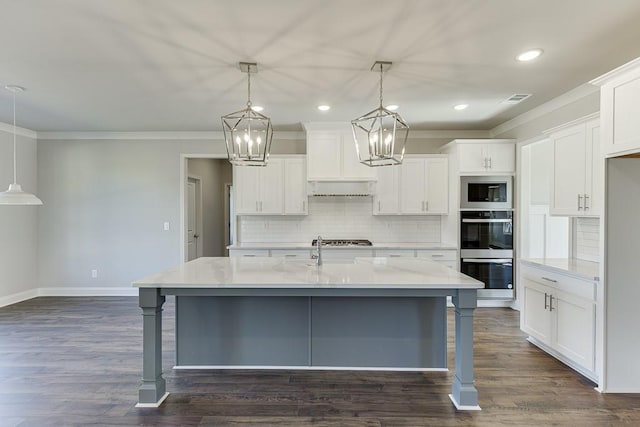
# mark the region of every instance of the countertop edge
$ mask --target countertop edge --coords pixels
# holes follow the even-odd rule
[[[400,250],[404,249],[409,250],[457,250],[457,247],[445,244],[422,243],[375,243],[370,246],[323,246],[323,249],[330,249],[328,250],[339,249],[372,250],[379,249],[384,250],[395,249]],[[226,246],[230,250],[284,250],[288,249],[309,250],[315,249],[310,243],[249,243],[247,244],[237,244]]]
[[[553,262],[542,259],[530,259],[522,258],[519,262],[535,267],[540,268],[574,277],[579,279],[600,282],[600,278],[597,274],[590,274],[583,271],[579,271],[574,268],[566,268],[556,265],[549,264],[548,262]],[[592,264],[594,269],[598,270],[598,263],[592,261],[578,260],[582,263],[587,263]]]

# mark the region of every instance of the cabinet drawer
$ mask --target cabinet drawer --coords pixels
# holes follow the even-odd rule
[[[229,255],[233,257],[269,257],[269,250],[265,249],[248,250],[242,249],[229,249]]]
[[[594,282],[573,277],[525,265],[521,265],[520,272],[521,277],[525,278],[532,281],[549,286],[563,292],[566,292],[585,299],[592,301],[596,300],[596,285]]]
[[[375,249],[375,256],[380,257],[415,257],[415,250],[401,249],[397,250],[383,249]]]
[[[271,249],[271,257],[292,258],[310,258],[311,254],[311,250],[302,250],[304,249],[297,250],[275,249]]]
[[[329,260],[351,262],[357,257],[373,257],[373,250],[369,249],[332,249],[324,247],[322,249],[322,256],[324,260]]]
[[[457,261],[457,250],[417,250],[417,257],[429,258],[435,261]]]

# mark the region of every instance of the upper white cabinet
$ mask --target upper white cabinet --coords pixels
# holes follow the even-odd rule
[[[360,163],[357,155],[350,124],[346,123],[305,123],[307,139],[307,177],[309,181],[338,181],[343,180],[354,181],[375,180],[376,174],[375,168],[368,167]]]
[[[275,157],[271,156],[266,167],[240,166],[234,166],[234,182],[235,210],[237,215],[280,215],[284,214],[307,215],[307,191],[305,167],[305,156]]]
[[[511,140],[456,140],[452,142],[458,146],[458,169],[460,174],[478,174],[482,175],[489,174],[511,174],[515,173],[515,143]]]
[[[632,154],[640,152],[640,108],[640,57],[590,82],[601,86],[600,104],[600,114],[602,125],[601,131],[603,152],[605,156],[610,157]]]
[[[603,182],[602,169],[602,159],[600,153],[600,133],[599,120],[592,115],[588,117],[551,130],[549,135],[553,146],[553,178],[551,192],[551,199],[550,214],[555,215],[578,216],[599,216],[601,211],[601,194]]]
[[[308,200],[306,176],[306,158],[303,156],[298,156],[284,159],[284,215],[308,215]]]
[[[390,215],[394,214],[417,215],[439,215],[448,213],[448,155],[431,155],[429,156],[405,156],[402,165],[382,167],[377,168],[378,179],[373,209],[375,215]]]

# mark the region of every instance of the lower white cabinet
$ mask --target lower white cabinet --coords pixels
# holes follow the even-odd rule
[[[595,282],[550,272],[545,269],[522,265],[520,271],[521,283],[523,291],[523,305],[521,313],[521,329],[533,338],[532,342],[593,380],[598,380],[595,371],[595,343],[596,325]]]
[[[302,249],[295,249],[291,250],[283,249],[270,249],[270,257],[287,258],[310,259],[311,255],[310,250]]]

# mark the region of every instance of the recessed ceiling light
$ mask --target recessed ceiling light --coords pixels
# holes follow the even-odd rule
[[[392,104],[393,105],[389,105],[385,108],[391,111],[394,111],[398,109],[399,107],[398,105]]]
[[[466,109],[468,106],[468,104],[458,104],[453,107],[456,110],[460,111]]]
[[[321,111],[326,111],[330,110],[331,107],[328,105],[319,105],[318,104],[317,109]]]
[[[255,105],[251,107],[252,110],[258,112],[260,112],[264,110],[264,107],[256,105]]]
[[[527,51],[520,54],[516,57],[517,60],[523,62],[530,61],[537,58],[538,57],[543,53],[543,49],[535,48],[537,49],[532,49]]]

